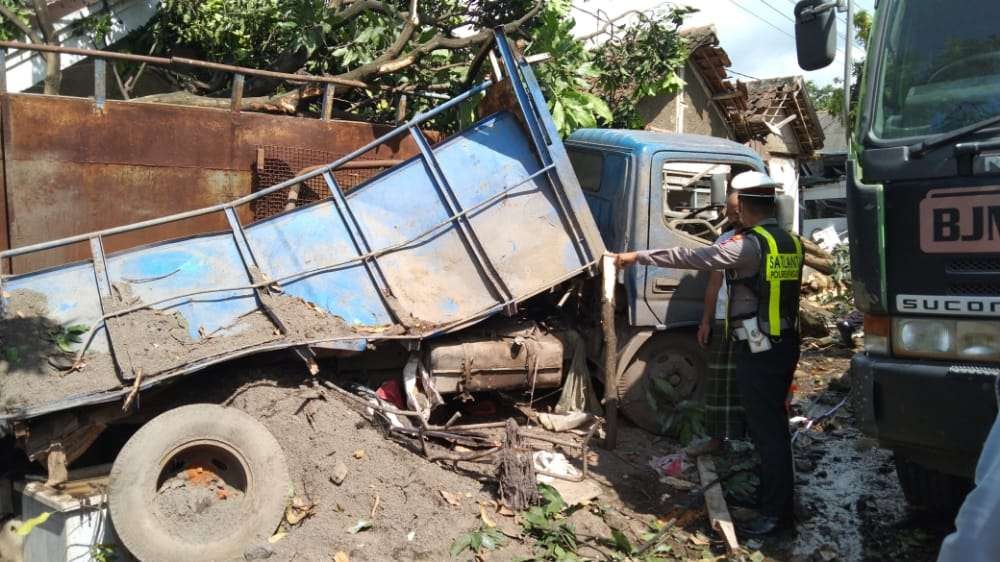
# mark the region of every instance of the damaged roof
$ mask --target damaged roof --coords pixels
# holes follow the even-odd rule
[[[748,107],[745,118],[732,124],[737,140],[743,142],[755,140],[763,140],[773,131],[771,127],[784,123],[792,130],[803,155],[809,156],[824,147],[825,135],[822,124],[805,86],[805,82],[801,76],[790,76],[753,81],[747,84],[749,96]]]
[[[689,63],[698,72],[708,89],[713,101],[718,105],[730,123],[740,120],[743,113],[747,110],[748,94],[747,86],[738,80],[732,81],[728,79],[726,69],[733,64],[725,50],[719,46],[719,41],[714,24],[681,30],[680,34],[687,40],[690,52]]]

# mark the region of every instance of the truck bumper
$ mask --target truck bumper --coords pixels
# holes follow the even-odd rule
[[[946,473],[971,478],[982,446],[997,414],[996,385],[1000,367],[957,365],[944,362],[902,360],[857,353],[851,361],[852,400],[857,421],[864,434],[877,438],[881,446],[892,449],[917,462]]]

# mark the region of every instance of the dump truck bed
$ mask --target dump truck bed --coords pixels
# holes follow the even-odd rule
[[[482,83],[334,163],[227,204],[0,253],[4,258],[89,240],[93,259],[26,274],[3,277],[2,357],[0,361],[0,421],[25,419],[76,407],[120,400],[134,388],[143,389],[233,358],[291,347],[307,359],[315,348],[352,352],[366,349],[371,343],[393,339],[416,341],[473,324],[594,267],[604,248],[531,69],[510,52],[502,35],[497,44],[506,68],[504,81],[494,86],[512,89],[517,105],[493,114],[433,147],[418,128],[436,114],[459,104],[490,86]],[[422,153],[344,195],[331,171],[398,135],[411,135]],[[113,253],[103,253],[103,238],[210,213],[223,213],[229,220],[229,231],[168,240]],[[333,193],[330,198],[246,225],[241,224],[235,209],[265,195],[320,176]]]

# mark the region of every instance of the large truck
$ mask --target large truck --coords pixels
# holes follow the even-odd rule
[[[863,431],[894,451],[899,478],[906,497],[917,505],[953,509],[964,499],[982,444],[997,414],[996,378],[1000,375],[1000,123],[1000,45],[994,24],[1000,17],[1000,4],[992,0],[972,0],[958,4],[937,0],[880,0],[876,6],[854,125],[848,128],[847,202],[855,305],[864,313],[865,349],[853,357],[851,368],[855,415]],[[810,71],[831,64],[836,53],[836,1],[804,0],[795,9],[799,65]],[[852,31],[847,31],[845,78],[850,92]],[[851,20],[851,1],[839,3]]]
[[[255,537],[273,530],[284,509],[288,477],[280,446],[252,419],[214,404],[181,404],[163,400],[180,380],[189,389],[212,383],[220,365],[254,354],[291,351],[315,374],[323,357],[336,357],[336,367],[318,375],[349,399],[337,376],[370,359],[393,374],[411,399],[423,432],[459,431],[462,427],[423,416],[437,395],[467,397],[479,391],[556,388],[564,382],[566,362],[578,356],[614,369],[595,370],[608,402],[642,427],[659,433],[676,429],[678,403],[698,396],[706,370],[704,352],[694,341],[706,283],[703,274],[645,266],[616,277],[609,299],[618,303],[611,338],[600,322],[598,266],[605,252],[709,244],[726,225],[721,209],[728,177],[741,171],[766,169],[759,155],[742,145],[717,138],[617,130],[582,130],[561,141],[530,67],[498,32],[495,48],[501,72],[337,160],[233,201],[0,252],[3,261],[83,243],[90,258],[2,276],[0,425],[25,453],[48,470],[48,484],[58,487],[73,464],[114,424],[141,425],[114,459],[109,485],[110,518],[125,545],[141,559],[227,559]],[[193,466],[235,484],[255,513],[207,545],[184,540],[189,529],[160,526],[153,504],[158,491]],[[419,152],[349,191],[338,185],[335,174],[358,157],[402,136],[411,139]],[[285,189],[318,181],[330,187],[327,198],[259,220],[244,221],[240,208]],[[480,121],[435,143],[419,128],[440,113],[479,98]],[[224,215],[227,230],[175,237],[181,223],[211,215]],[[107,252],[107,241],[149,230],[162,235],[148,243]],[[107,102],[107,112],[122,111],[130,102]]]

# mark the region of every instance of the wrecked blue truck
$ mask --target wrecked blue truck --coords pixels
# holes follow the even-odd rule
[[[142,415],[144,398],[174,384],[211,384],[213,368],[243,357],[277,351],[291,352],[345,397],[358,396],[334,384],[339,374],[375,356],[396,356],[408,395],[420,394],[408,412],[386,407],[382,411],[416,419],[411,434],[461,426],[430,424],[429,407],[455,394],[467,398],[477,391],[559,388],[572,356],[580,353],[593,368],[605,354],[599,310],[600,262],[605,252],[707,244],[725,228],[721,211],[727,177],[745,170],[765,170],[759,155],[741,145],[716,138],[620,130],[581,130],[561,141],[531,67],[498,35],[495,47],[503,71],[336,161],[229,203],[0,252],[0,260],[73,244],[88,244],[92,259],[3,277],[0,428],[48,471],[48,484],[65,482],[68,470],[115,420]],[[250,420],[213,404],[170,407],[140,428],[120,452],[110,475],[109,504],[114,525],[127,548],[142,559],[226,559],[253,538],[273,530],[284,510],[288,478],[278,445]],[[630,420],[654,433],[671,431],[673,404],[697,396],[707,367],[694,335],[701,313],[705,277],[688,271],[643,266],[616,275],[616,373],[590,369]],[[202,463],[232,470],[258,508],[228,538],[199,546],[158,528],[145,507],[168,471]],[[333,172],[379,145],[404,135],[412,139],[420,153],[347,192],[338,185]],[[105,253],[104,239],[209,214],[225,215],[230,229]],[[318,177],[329,187],[331,197],[248,224],[236,212],[256,199]],[[497,94],[508,105],[448,138],[433,144],[420,129],[434,116]],[[319,370],[326,357],[336,357],[336,368]]]

